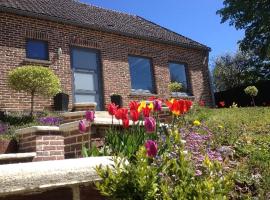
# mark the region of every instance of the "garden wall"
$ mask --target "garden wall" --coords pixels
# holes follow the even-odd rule
[[[100,200],[104,199],[94,187],[93,182],[101,180],[97,174],[96,175],[95,167],[101,165],[105,167],[113,164],[110,157],[92,157],[90,158],[71,159],[58,161],[52,161],[36,162],[5,165],[0,165],[1,176],[0,179],[0,200],[90,200]]]
[[[235,88],[229,90],[215,93],[215,100],[217,104],[219,107],[218,103],[222,101],[226,102],[225,103],[226,108],[227,107],[231,106],[234,102],[238,104],[238,106],[244,107],[253,105],[252,104],[252,102],[251,97],[246,94],[245,95],[244,89],[248,86],[243,86]],[[270,81],[262,81],[252,85],[255,85],[259,91],[257,96],[255,98],[255,102],[257,106],[270,106]]]

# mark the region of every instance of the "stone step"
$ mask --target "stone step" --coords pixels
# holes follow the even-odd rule
[[[20,153],[4,154],[0,154],[0,165],[9,164],[19,163],[32,162],[32,161],[36,156],[36,152],[31,152],[29,153]]]

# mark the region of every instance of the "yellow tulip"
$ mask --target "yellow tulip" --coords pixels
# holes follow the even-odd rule
[[[197,120],[196,120],[192,123],[196,126],[200,126],[201,124],[201,122]]]

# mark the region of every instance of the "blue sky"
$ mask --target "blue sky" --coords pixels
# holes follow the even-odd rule
[[[238,49],[237,41],[243,38],[245,32],[241,31],[237,31],[234,27],[228,25],[228,23],[220,24],[220,17],[215,14],[218,9],[223,7],[223,0],[81,0],[82,2],[92,4],[98,6],[132,14],[138,15],[181,34],[204,44],[212,48],[212,52],[210,54],[210,62],[216,56],[228,52],[234,52]]]

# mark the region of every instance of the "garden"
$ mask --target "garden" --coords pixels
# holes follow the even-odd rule
[[[227,106],[225,102],[219,102],[218,108],[208,108],[203,101],[197,103],[189,100],[177,99],[171,99],[165,100],[151,97],[148,101],[131,101],[128,107],[119,107],[113,103],[107,105],[107,111],[111,119],[110,126],[106,131],[103,146],[97,146],[87,141],[81,147],[82,156],[86,157],[95,156],[111,156],[114,162],[113,166],[107,167],[99,166],[95,168],[97,173],[102,179],[94,184],[102,195],[111,199],[217,199],[270,199],[270,111],[269,107],[256,107],[255,100],[258,91],[256,87],[250,86],[245,89],[245,93],[250,96],[253,107],[240,108],[236,103]],[[30,66],[20,68],[10,73],[9,84],[14,85],[13,89],[27,91],[31,96],[31,112],[26,114],[1,113],[0,133],[1,148],[5,147],[5,141],[16,141],[17,137],[15,130],[36,125],[45,126],[58,126],[63,123],[63,118],[56,112],[34,112],[34,93],[52,96],[60,91],[59,81],[48,69]],[[95,124],[95,111],[85,111],[85,119],[79,121],[77,130],[82,134],[92,135],[88,127]],[[21,80],[22,74],[26,74],[31,77],[25,82]],[[162,119],[162,111],[169,114],[167,120]],[[178,87],[175,83],[169,87]],[[47,79],[42,79],[46,75]],[[19,79],[21,84],[17,84]]]
[[[121,120],[124,130],[118,130],[112,127],[107,132],[104,145],[101,149],[94,146],[89,149],[83,148],[84,156],[114,156],[115,166],[104,169],[100,166],[95,169],[103,180],[96,183],[96,187],[100,190],[102,194],[113,199],[269,199],[270,189],[270,155],[269,151],[270,145],[270,109],[265,107],[238,108],[236,104],[230,108],[212,109],[204,107],[202,103],[198,105],[186,100],[178,100],[162,101],[155,98],[151,103],[130,101],[129,108],[118,108],[113,104],[108,105],[108,111],[112,118]],[[168,124],[162,124],[159,120],[159,113],[163,107],[162,103],[166,104],[172,114],[173,120]],[[94,113],[91,111],[86,114],[86,121],[81,121],[79,125],[80,132],[86,131],[85,124],[94,121]]]

